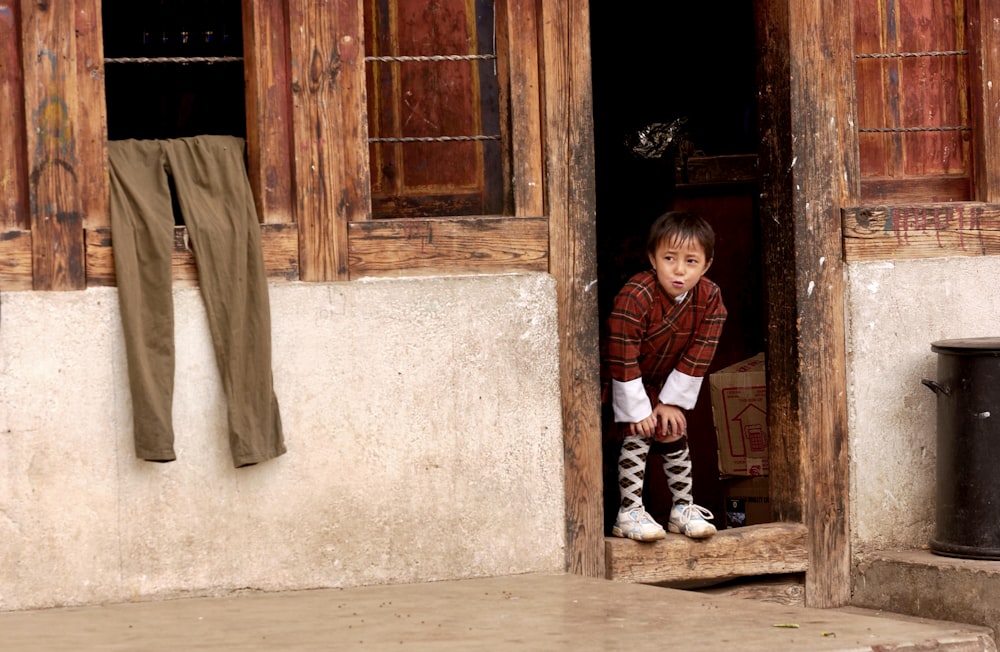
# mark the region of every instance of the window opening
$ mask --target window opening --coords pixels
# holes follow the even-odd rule
[[[246,131],[242,25],[240,0],[161,0],[137,5],[129,0],[102,0],[108,139],[167,139],[209,134],[245,137]]]
[[[490,0],[441,0],[430,4],[423,0],[366,0],[365,27],[370,56],[366,57],[373,212],[376,218],[398,217],[500,214],[503,206],[503,179],[499,91],[495,43],[494,1]]]

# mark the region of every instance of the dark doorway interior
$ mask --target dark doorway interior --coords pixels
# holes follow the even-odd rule
[[[757,150],[756,111],[757,90],[753,8],[751,0],[727,3],[643,3],[629,7],[597,1],[591,3],[597,206],[598,266],[600,317],[603,326],[615,294],[630,275],[648,266],[644,252],[644,236],[652,220],[667,209],[688,209],[699,213],[715,226],[718,248],[709,277],[721,286],[729,317],[712,370],[720,369],[763,351],[766,326],[758,218],[755,158]],[[716,526],[724,527],[724,484],[719,475],[707,378],[696,408],[689,416],[690,443],[694,464],[695,500],[714,512]],[[642,128],[653,123],[672,124],[684,121],[676,146],[660,159],[636,156],[627,144]],[[672,502],[658,458],[652,456],[644,492],[646,507],[654,517],[664,523]],[[606,531],[618,507],[617,448],[605,445]]]

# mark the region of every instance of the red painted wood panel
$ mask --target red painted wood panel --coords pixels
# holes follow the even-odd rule
[[[498,119],[496,67],[491,60],[458,60],[408,61],[371,61],[368,67],[369,127],[372,138],[448,138],[490,135],[499,132]],[[498,145],[494,142],[445,140],[430,142],[375,142],[370,148],[373,196],[378,216],[389,217],[422,213],[429,215],[495,213],[500,197],[490,197],[491,188],[501,188]],[[481,0],[444,0],[431,4],[418,0],[370,0],[366,5],[366,31],[372,57],[416,57],[459,56],[494,53],[493,43],[483,39],[482,16],[492,16],[482,8],[492,4]]]
[[[900,3],[883,0],[855,0],[855,50],[858,55],[897,54],[886,58],[858,57],[856,64],[860,163],[862,180],[942,176],[971,176],[971,131],[951,129],[970,126],[967,70],[968,56],[959,52],[966,50],[964,0],[916,0]],[[912,131],[864,132],[865,129],[904,129]],[[950,200],[970,199],[965,195]]]

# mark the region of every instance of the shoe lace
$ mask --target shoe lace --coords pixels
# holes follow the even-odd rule
[[[686,521],[699,519],[704,520],[710,520],[714,518],[714,516],[712,512],[706,508],[692,503],[689,504],[679,505],[678,510],[682,515]]]

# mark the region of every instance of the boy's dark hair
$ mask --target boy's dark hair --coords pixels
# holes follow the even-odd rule
[[[661,242],[681,242],[692,240],[701,245],[704,250],[707,262],[714,259],[715,234],[713,229],[709,223],[696,214],[684,211],[669,211],[656,219],[650,229],[647,244],[647,254],[654,255]]]

